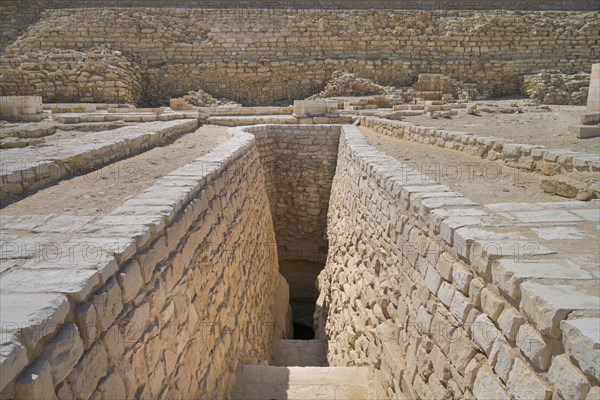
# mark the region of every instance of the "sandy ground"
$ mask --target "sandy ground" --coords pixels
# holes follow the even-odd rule
[[[503,202],[518,202],[569,201],[564,198],[547,194],[541,190],[540,183],[544,176],[539,174],[526,172],[505,166],[501,163],[482,159],[470,156],[461,152],[403,140],[379,134],[368,128],[359,127],[370,143],[383,152],[406,164],[412,169],[417,170],[444,185],[472,200],[481,204],[487,204]]]
[[[157,147],[136,156],[128,158],[87,174],[63,181],[33,194],[2,209],[0,214],[14,216],[35,214],[100,215],[109,213],[128,199],[140,193],[152,185],[155,180],[205,154],[218,145],[226,141],[226,127],[206,125],[193,132],[185,135],[165,146]]]
[[[585,107],[577,106],[548,106],[551,110],[545,112],[541,110],[535,111],[531,110],[517,114],[495,114],[482,112],[480,116],[466,115],[453,116],[451,120],[445,118],[435,119],[425,115],[403,118],[408,122],[424,126],[436,127],[498,137],[508,139],[515,143],[522,143],[538,145],[543,145],[550,148],[558,148],[594,154],[600,154],[600,137],[589,139],[578,139],[572,134],[568,132],[568,125],[579,125],[579,119],[584,114]],[[475,102],[483,108],[486,104],[495,105],[507,105],[511,102],[503,101]]]

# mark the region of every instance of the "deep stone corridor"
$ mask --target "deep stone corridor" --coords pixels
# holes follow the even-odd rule
[[[292,318],[294,330],[294,339],[301,339],[308,340],[313,339],[314,335],[313,322],[313,317],[315,310],[315,304],[318,297],[318,291],[316,285],[316,279],[324,267],[323,263],[299,260],[297,261],[280,261],[280,272],[285,278],[289,284],[290,302],[292,310]]]

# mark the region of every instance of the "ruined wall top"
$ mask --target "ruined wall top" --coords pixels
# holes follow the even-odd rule
[[[41,0],[35,1],[3,0],[3,6],[17,5],[20,9],[33,9],[42,10],[47,9],[83,7],[137,7],[214,8],[296,8],[300,9],[313,8],[336,9],[404,9],[439,10],[500,9],[523,10],[597,10],[600,4],[599,0],[523,0],[519,1],[505,0],[465,0],[461,1],[449,0],[380,0],[376,1],[366,0],[238,0],[224,2],[217,0],[82,0],[75,1],[63,0]]]

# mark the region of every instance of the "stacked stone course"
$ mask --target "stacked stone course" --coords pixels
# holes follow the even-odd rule
[[[280,260],[302,260],[324,262],[327,254],[327,242],[326,237],[327,215],[331,185],[335,171],[338,147],[339,126],[313,125],[305,126],[268,125],[246,128],[245,131],[255,134],[265,176],[265,180],[278,246]]]
[[[370,366],[374,373],[376,398],[415,398],[540,399],[561,398],[594,399],[598,394],[600,376],[588,359],[598,356],[597,317],[600,306],[594,270],[574,265],[540,243],[527,239],[505,221],[499,221],[495,211],[543,208],[532,204],[500,204],[484,208],[376,150],[355,127],[343,126],[336,174],[333,182],[328,225],[329,251],[326,267],[319,277],[320,294],[315,315],[319,338],[327,340],[329,366]],[[585,207],[585,203],[557,204],[558,208]],[[591,357],[580,351],[587,348]]]
[[[441,73],[458,80],[471,81],[493,96],[517,94],[520,89],[521,76],[531,71],[546,68],[559,69],[566,73],[585,70],[597,57],[599,49],[598,12],[428,11],[377,10],[300,10],[296,13],[282,16],[267,9],[151,9],[88,9],[81,10],[55,10],[46,12],[41,20],[5,49],[3,58],[16,59],[32,51],[47,53],[58,49],[85,52],[100,44],[108,46],[142,68],[148,85],[143,88],[143,100],[152,103],[162,102],[200,88],[216,96],[228,98],[249,105],[286,103],[318,93],[336,70],[348,71],[383,85],[405,86],[416,82],[419,73]],[[32,84],[23,78],[18,91],[33,91]],[[1,94],[15,94],[16,87],[7,86]],[[44,65],[34,61],[35,66],[44,72]],[[13,80],[1,79],[3,88]]]

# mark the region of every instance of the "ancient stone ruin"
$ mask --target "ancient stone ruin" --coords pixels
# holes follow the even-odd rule
[[[31,2],[7,0],[0,3],[0,399],[487,399],[600,400],[600,2],[579,0],[473,1],[454,2],[423,0],[369,2],[357,0],[262,1],[46,0]]]

